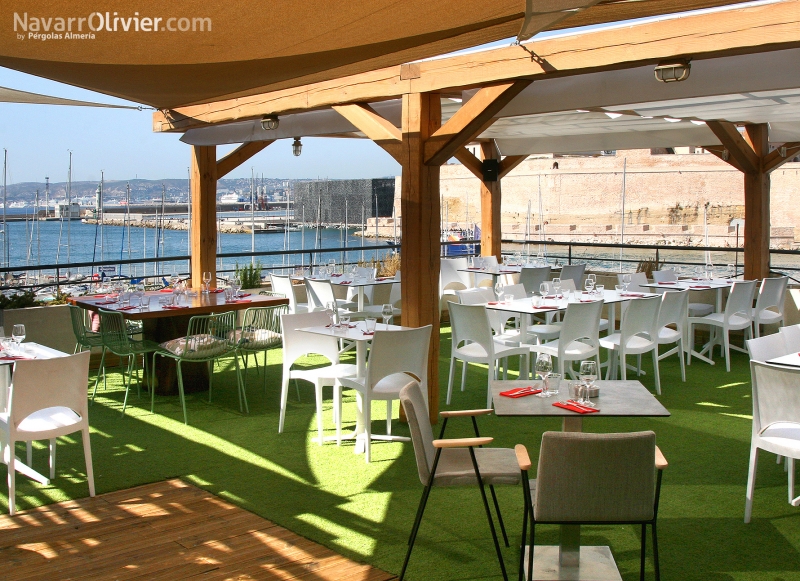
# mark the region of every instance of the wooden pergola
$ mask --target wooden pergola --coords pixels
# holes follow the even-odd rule
[[[501,179],[528,156],[523,154],[502,156],[495,140],[479,139],[511,101],[535,81],[630,69],[678,58],[696,61],[800,48],[800,0],[791,0],[774,4],[693,15],[615,29],[590,32],[453,57],[409,63],[327,81],[250,96],[155,112],[154,131],[182,132],[259,119],[266,114],[285,116],[320,110],[333,110],[347,120],[359,133],[379,145],[402,166],[402,307],[404,324],[411,326],[433,325],[428,382],[431,421],[438,416],[440,213],[439,178],[440,166],[455,157],[481,181],[482,253],[500,256]],[[745,278],[759,278],[769,275],[769,174],[800,151],[800,142],[786,142],[770,153],[767,123],[745,123],[742,132],[734,121],[709,119],[706,124],[718,143],[701,144],[744,174],[745,208]],[[215,145],[197,145],[192,147],[192,276],[197,285],[202,272],[215,271],[216,233],[215,217],[217,180],[274,141],[270,139],[245,143],[218,161]],[[402,112],[399,126],[377,112],[375,102],[400,99]],[[443,97],[470,95],[451,117],[442,120]],[[465,146],[478,140],[481,154],[477,158]]]

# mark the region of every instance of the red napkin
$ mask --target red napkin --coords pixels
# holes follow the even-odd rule
[[[518,388],[505,391],[500,393],[501,396],[512,398],[517,398],[537,394],[542,392],[542,388],[533,388],[533,386],[528,386],[526,387]]]
[[[582,414],[593,413],[601,411],[596,408],[590,408],[582,406],[581,405],[568,402],[557,402],[552,403],[553,406],[565,409]]]
[[[658,282],[659,285],[673,285],[678,284],[674,281],[666,281],[662,282]]]
[[[85,298],[98,299],[107,298],[111,295],[103,294],[96,294]]]
[[[351,284],[351,281],[342,281],[337,284],[343,285],[347,285]]]
[[[621,293],[620,296],[623,297],[634,297],[641,298],[645,296],[643,293]]]
[[[136,308],[138,307],[131,305],[126,306],[120,307],[114,310],[122,311],[126,311],[131,310]]]
[[[238,293],[237,297],[240,298],[251,296],[251,293]]]
[[[690,286],[690,289],[696,290],[699,289],[711,289],[711,286],[705,285],[694,285]]]
[[[188,308],[188,306],[178,305],[163,305],[162,309],[168,309],[172,310],[179,309],[184,309]]]
[[[209,292],[212,293],[223,293],[224,291],[224,289],[220,288],[216,289],[210,289]]]
[[[344,276],[341,274],[331,274],[330,276],[333,278],[338,277]]]
[[[500,304],[499,301],[491,301],[486,304],[490,305],[495,305]]]
[[[363,335],[370,336],[374,335],[374,330],[373,332],[363,331]]]
[[[0,356],[0,361],[8,361],[25,360],[29,360],[32,358],[21,356]]]
[[[377,281],[381,281],[390,280],[393,278],[391,277],[381,277],[374,279]]]
[[[547,299],[556,299],[559,297],[556,295],[548,295],[543,298]]]
[[[164,289],[160,289],[159,292],[170,293],[174,292],[173,291],[173,289],[169,288],[162,288]]]
[[[581,303],[595,302],[595,299],[579,299]]]
[[[229,304],[249,303],[252,301],[249,299],[233,299],[226,301],[226,303]]]
[[[538,310],[558,310],[558,307],[556,306],[541,306],[537,307],[534,307]],[[592,302],[590,301],[585,301],[587,302]],[[585,302],[584,301],[580,301],[583,302]]]
[[[503,270],[499,272],[502,274],[519,274],[515,271],[505,270]]]
[[[478,267],[468,267],[468,270],[482,270],[482,268]]]
[[[100,301],[95,303],[95,305],[105,305],[114,304],[118,301],[109,300],[107,301]]]

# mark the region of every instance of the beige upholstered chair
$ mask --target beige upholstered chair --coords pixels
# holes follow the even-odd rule
[[[542,439],[536,480],[527,479],[531,464],[525,445],[517,445],[515,450],[522,477],[525,508],[520,555],[520,578],[523,578],[525,547],[528,519],[531,525],[528,552],[527,578],[532,580],[535,524],[637,524],[642,525],[640,578],[644,580],[644,556],[646,541],[646,524],[652,526],[655,575],[656,580],[660,579],[656,525],[662,472],[668,464],[655,443],[655,434],[651,431],[645,432],[601,434],[574,432],[544,432]]]
[[[439,413],[443,420],[439,439],[434,440],[424,396],[418,383],[411,381],[400,392],[400,399],[407,417],[412,439],[420,481],[425,486],[409,540],[407,553],[400,576],[403,579],[431,489],[435,487],[479,485],[503,578],[508,579],[484,485],[489,486],[506,546],[508,541],[493,485],[517,485],[520,481],[520,475],[513,450],[505,448],[482,448],[492,442],[493,438],[480,436],[474,416],[491,414],[491,409],[479,410],[446,411]],[[442,439],[449,417],[472,417],[476,436],[472,438]]]

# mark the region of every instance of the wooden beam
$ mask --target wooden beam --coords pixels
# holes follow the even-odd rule
[[[495,181],[481,181],[480,193],[481,199],[481,255],[486,256],[495,256],[500,262],[501,258],[501,182],[499,178]],[[491,159],[500,160],[500,155],[494,140],[480,143],[481,151],[481,160],[487,160]]]
[[[430,165],[441,165],[454,156],[455,152],[474,139],[492,124],[500,110],[529,85],[531,81],[523,80],[482,88],[471,98],[438,130],[425,142],[425,164]]]
[[[199,289],[202,285],[202,278],[203,272],[212,272],[212,281],[216,281],[216,247],[217,239],[216,206],[217,166],[215,146],[192,146],[191,171],[190,178],[192,202],[191,214],[191,270],[192,286]]]
[[[184,131],[191,128],[258,118],[265,114],[284,114],[323,108],[346,103],[376,101],[397,98],[404,94],[467,88],[514,79],[572,75],[601,70],[631,68],[673,57],[700,59],[770,51],[800,46],[800,0],[788,0],[784,2],[684,17],[679,20],[669,19],[626,27],[623,40],[619,28],[526,43],[526,48],[535,54],[535,59],[519,45],[440,59],[411,63],[416,72],[411,76],[400,74],[408,65],[391,67],[334,80],[251,96],[157,112],[153,116],[154,131]],[[629,7],[644,3],[626,2]]]
[[[736,167],[747,173],[759,172],[761,161],[759,156],[755,153],[750,145],[739,132],[735,124],[725,121],[707,121],[707,125],[719,140],[728,152],[729,158],[736,162]]]
[[[216,172],[217,180],[221,179],[231,171],[261,151],[276,140],[267,140],[265,141],[257,141],[244,143],[219,160],[216,165]]]
[[[505,176],[522,162],[530,156],[527,155],[514,155],[510,156],[507,156],[502,159],[500,163],[500,170],[499,174],[498,179],[504,178]]]
[[[454,157],[476,177],[480,180],[483,180],[482,162],[469,150],[463,147],[455,152]]]
[[[439,315],[440,231],[440,200],[439,191],[440,167],[424,164],[424,144],[426,139],[438,129],[441,123],[441,107],[439,94],[412,94],[403,96],[402,109],[402,178],[401,203],[402,225],[401,252],[402,259],[401,302],[403,325],[411,327],[432,325],[428,367],[428,403],[431,423],[438,423],[439,385]]]
[[[771,172],[790,161],[800,153],[800,142],[788,142],[778,147],[766,156],[763,160],[762,164],[764,172]],[[781,156],[781,149],[785,147],[785,156]]]
[[[770,176],[768,172],[762,170],[760,161],[766,157],[769,151],[768,140],[768,124],[745,125],[745,134],[749,145],[759,161],[756,171],[744,173],[745,222],[744,243],[744,280],[752,280],[768,277],[770,270],[770,258],[769,254],[770,238]]]
[[[356,104],[334,105],[333,109],[354,125],[370,139],[382,147],[400,163],[402,159],[401,144],[401,131],[391,123],[376,112],[369,105],[362,103]]]

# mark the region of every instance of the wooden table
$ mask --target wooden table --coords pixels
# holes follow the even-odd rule
[[[143,321],[143,339],[160,343],[186,335],[190,318],[197,315],[244,310],[251,307],[273,306],[288,303],[288,299],[255,295],[245,297],[249,302],[226,302],[224,293],[198,294],[192,297],[184,295],[179,304],[188,308],[169,309],[159,303],[157,299],[170,294],[156,291],[145,293],[151,297],[150,309],[144,310],[138,308],[127,310],[119,310],[117,304],[102,304],[110,299],[103,297],[85,297],[71,298],[70,301],[79,307],[96,312],[101,309],[113,311],[118,310],[126,319]],[[177,395],[177,379],[175,362],[170,358],[156,357],[156,391],[162,395]],[[208,377],[207,364],[186,362],[181,365],[185,391],[190,393],[208,390]]]
[[[491,383],[495,412],[498,417],[515,416],[540,417],[561,417],[563,431],[582,431],[583,418],[608,417],[669,417],[671,413],[637,380],[620,381],[612,380],[595,382],[600,389],[600,396],[591,399],[601,411],[588,414],[580,414],[551,405],[556,401],[568,399],[566,380],[561,382],[559,395],[548,398],[541,398],[534,395],[520,398],[509,398],[499,395],[501,391],[531,385],[531,381],[506,381],[498,380]],[[590,581],[622,580],[619,573],[609,547],[580,547],[580,525],[560,525],[560,544],[556,546],[538,546],[534,554],[534,579],[541,581],[559,580]]]

